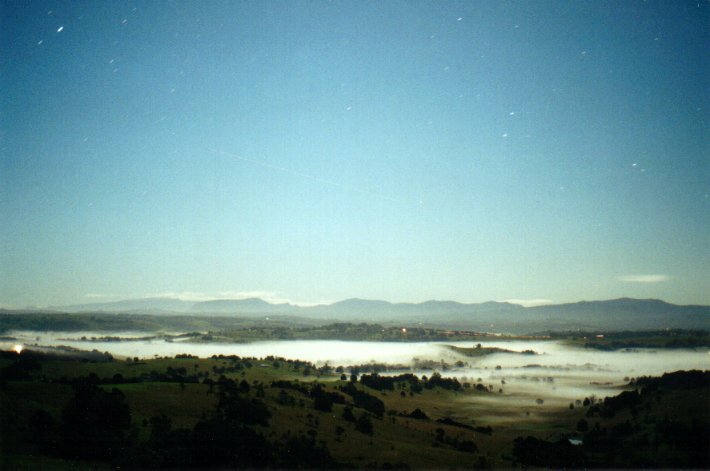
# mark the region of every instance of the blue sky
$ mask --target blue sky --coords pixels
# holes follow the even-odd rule
[[[673,302],[710,304],[709,44],[710,6],[708,2],[501,1],[455,2],[29,2],[2,2],[0,95],[0,305],[17,307],[104,301],[165,294],[190,299],[252,296],[306,303],[357,297],[416,302],[425,300],[561,302],[626,296],[660,298]]]

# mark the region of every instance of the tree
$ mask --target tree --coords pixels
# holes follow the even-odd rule
[[[355,428],[359,431],[365,434],[372,435],[373,433],[373,425],[371,420],[369,416],[365,412],[358,417]]]
[[[314,408],[321,411],[328,412],[332,411],[332,401],[327,394],[320,393],[314,395]]]
[[[351,407],[346,407],[343,412],[342,417],[345,420],[351,422],[356,422],[356,419],[354,415]]]
[[[327,449],[323,444],[317,444],[315,440],[314,436],[292,435],[285,439],[279,446],[276,467],[293,469],[294,468],[319,469],[334,469],[336,464]]]
[[[231,422],[252,425],[257,425],[268,426],[269,419],[271,418],[271,413],[266,405],[261,401],[257,399],[251,399],[238,396],[233,396],[218,403],[218,409],[222,414],[225,420]]]
[[[37,409],[30,418],[28,423],[32,441],[39,445],[41,451],[52,454],[56,452],[57,439],[56,432],[56,425],[52,416],[45,409]]]
[[[272,446],[261,434],[239,423],[215,417],[215,418],[198,422],[195,427],[192,434],[192,457],[194,464],[202,468],[218,467],[239,468],[262,468],[268,466],[272,459]]]
[[[113,459],[122,455],[129,446],[128,439],[128,431],[131,421],[130,409],[122,392],[115,388],[107,392],[97,386],[98,379],[89,377],[75,386],[75,394],[62,412],[60,428],[62,439],[62,452],[67,458],[95,460]]]
[[[337,441],[341,441],[342,439],[342,435],[344,434],[345,430],[342,426],[338,425],[335,430],[336,438]]]
[[[186,429],[172,429],[171,419],[165,415],[157,415],[150,418],[151,433],[148,441],[140,444],[131,455],[125,457],[123,461],[118,463],[122,467],[145,469],[167,468],[171,469],[181,467],[190,462],[192,449],[192,439],[191,432]]]
[[[151,440],[155,441],[159,441],[163,440],[167,436],[170,431],[172,427],[172,422],[170,418],[163,414],[157,415],[150,418],[149,423],[151,427]]]
[[[423,420],[428,420],[429,418],[421,409],[417,408],[407,416],[410,417],[414,419]]]
[[[352,382],[351,382],[340,388],[343,392],[349,395],[353,398],[353,402],[356,407],[362,408],[380,417],[385,413],[385,404],[378,398],[363,391],[358,390]]]

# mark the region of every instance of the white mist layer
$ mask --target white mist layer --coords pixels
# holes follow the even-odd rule
[[[318,365],[344,366],[377,363],[412,366],[417,362],[439,362],[439,366],[433,366],[445,376],[456,376],[460,382],[481,383],[495,393],[490,400],[500,397],[510,401],[516,398],[526,405],[537,397],[544,397],[546,402],[559,405],[591,395],[599,397],[617,394],[621,388],[628,384],[629,378],[644,376],[658,376],[667,372],[694,369],[707,369],[710,364],[709,349],[684,350],[640,349],[629,351],[603,351],[575,348],[558,341],[497,341],[479,342],[485,347],[496,347],[519,352],[532,349],[537,355],[499,353],[477,357],[466,357],[449,350],[446,345],[473,347],[473,342],[372,342],[315,340],[271,341],[231,344],[207,343],[194,343],[187,341],[142,340],[114,342],[76,340],[84,336],[88,338],[106,335],[94,332],[37,332],[17,331],[9,334],[17,339],[0,342],[0,348],[9,350],[22,343],[30,350],[33,345],[50,346],[67,346],[85,350],[108,352],[117,357],[170,357],[185,353],[205,358],[214,355],[232,355],[261,358],[270,356],[309,361]],[[112,336],[138,338],[152,334],[135,332],[111,333]],[[419,375],[432,375],[433,369],[413,371]],[[441,371],[440,362],[444,362],[452,368]],[[464,367],[453,368],[457,361],[464,362]]]

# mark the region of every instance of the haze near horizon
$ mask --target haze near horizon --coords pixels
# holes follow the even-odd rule
[[[96,3],[4,2],[1,9],[0,180],[0,307],[66,305],[160,296],[195,300],[258,297],[270,302],[319,303],[358,297],[403,303],[435,299],[473,302],[558,303],[626,297],[659,299],[676,304],[710,304],[709,67],[710,2],[401,2],[373,3],[323,2]]]

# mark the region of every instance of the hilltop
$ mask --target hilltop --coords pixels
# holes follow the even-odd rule
[[[677,305],[654,299],[638,299],[624,298],[601,301],[586,301],[530,307],[505,302],[465,303],[450,301],[428,301],[421,303],[392,303],[380,300],[348,299],[330,304],[304,307],[290,304],[273,304],[258,298],[217,300],[196,302],[165,298],[148,298],[105,303],[55,307],[52,312],[103,314],[138,314],[175,318],[187,316],[195,318],[219,318],[221,324],[229,324],[230,320],[275,321],[298,325],[332,322],[364,322],[388,325],[404,324],[438,328],[519,334],[554,331],[599,330],[710,329],[710,306]],[[20,311],[0,311],[7,314]]]

